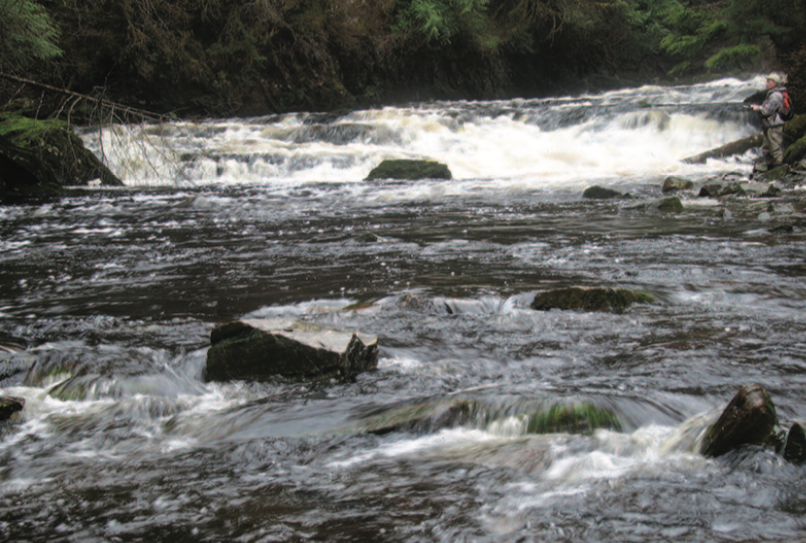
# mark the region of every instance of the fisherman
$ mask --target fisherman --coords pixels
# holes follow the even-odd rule
[[[754,171],[766,171],[781,165],[783,161],[783,134],[785,122],[778,113],[783,105],[786,78],[782,74],[772,73],[766,77],[767,96],[761,105],[754,105],[750,107],[761,115],[761,124],[763,132],[762,157],[764,164],[755,164]]]

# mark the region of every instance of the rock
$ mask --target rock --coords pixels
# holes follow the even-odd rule
[[[603,428],[619,432],[623,429],[621,422],[616,415],[609,410],[587,403],[580,403],[576,404],[556,404],[547,409],[536,412],[529,416],[526,432],[539,434],[554,433],[561,433],[590,435],[597,429]]]
[[[709,183],[702,186],[698,195],[699,197],[714,198],[718,198],[722,189],[723,184],[719,183]]]
[[[105,185],[122,186],[122,182],[91,152],[85,148],[82,141],[64,122],[56,120],[35,120],[17,115],[5,114],[0,117],[0,203],[13,203],[59,196],[63,186],[86,185],[97,178]]]
[[[264,381],[277,377],[306,380],[336,377],[345,380],[353,379],[359,373],[376,369],[378,358],[377,337],[346,333],[302,322],[276,319],[246,319],[217,326],[211,333],[211,346],[208,351],[203,377],[207,381],[249,380]]]
[[[688,190],[693,188],[693,182],[687,179],[681,177],[675,176],[670,176],[665,179],[662,186],[662,192],[664,193],[675,192],[683,190]]]
[[[595,185],[585,189],[582,195],[582,198],[589,199],[604,199],[625,198],[629,198],[629,195],[622,194],[621,192]]]
[[[793,164],[797,163],[806,157],[806,136],[796,141],[787,148],[784,154],[784,162],[788,164]]]
[[[676,197],[670,197],[662,200],[658,206],[660,210],[664,211],[679,212],[684,210],[684,207],[680,198]]]
[[[800,465],[806,462],[806,435],[801,424],[793,422],[787,435],[786,442],[783,453],[784,459],[796,465]]]
[[[688,158],[683,159],[683,162],[693,164],[701,164],[706,162],[710,158],[721,158],[744,153],[751,149],[762,145],[762,134],[755,135],[740,139],[722,146]]]
[[[651,303],[654,299],[651,294],[622,288],[602,288],[570,287],[537,293],[530,307],[535,310],[549,310],[554,309],[592,311],[602,311],[621,312],[634,303]]]
[[[400,159],[398,160],[385,160],[371,171],[365,180],[386,179],[404,179],[408,180],[427,179],[452,179],[452,175],[447,165],[431,160],[418,160]]]
[[[738,182],[731,182],[724,185],[719,192],[719,197],[730,196],[746,196],[746,191],[742,184]]]
[[[752,384],[741,388],[729,403],[715,424],[711,425],[707,430],[700,446],[700,453],[708,457],[717,457],[723,455],[744,445],[766,445],[774,434],[777,418],[774,403],[764,388],[758,384]]]
[[[25,399],[7,396],[0,396],[0,421],[8,420],[16,413],[23,410],[25,403]]]
[[[771,181],[782,180],[788,174],[790,169],[788,164],[782,165],[759,174],[756,178],[766,181]]]

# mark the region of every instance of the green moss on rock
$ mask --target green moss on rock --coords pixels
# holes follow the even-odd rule
[[[649,293],[621,288],[601,288],[570,287],[537,293],[531,305],[531,309],[540,310],[562,309],[567,310],[602,311],[621,312],[634,303],[650,303],[654,301],[654,297]]]
[[[447,165],[435,161],[423,160],[397,159],[399,160],[385,160],[371,171],[365,180],[388,179],[403,179],[407,180],[430,179],[452,179],[452,175]]]
[[[539,434],[558,433],[581,434],[585,435],[593,433],[597,429],[607,429],[615,431],[622,431],[622,424],[618,417],[609,410],[587,403],[580,403],[576,404],[556,404],[545,410],[537,411],[530,416],[527,425],[527,433]]]

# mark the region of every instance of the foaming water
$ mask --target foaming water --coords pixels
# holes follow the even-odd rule
[[[261,118],[224,120],[199,123],[178,122],[160,126],[128,126],[87,133],[84,138],[90,148],[105,155],[110,166],[131,186],[164,185],[247,184],[281,186],[308,182],[359,183],[381,161],[388,158],[425,158],[447,163],[455,179],[452,187],[467,185],[482,187],[493,181],[498,188],[524,184],[529,188],[572,185],[601,179],[616,183],[622,177],[705,172],[704,166],[684,165],[680,160],[755,132],[753,117],[742,110],[740,101],[762,85],[760,79],[742,81],[730,79],[704,85],[677,88],[647,87],[567,99],[439,103],[358,111],[324,124],[314,115],[300,113]]]

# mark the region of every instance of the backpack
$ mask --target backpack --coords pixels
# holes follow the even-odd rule
[[[791,120],[794,116],[794,110],[792,106],[790,97],[788,92],[785,88],[782,92],[783,102],[778,112],[779,116],[783,121],[787,121]]]

